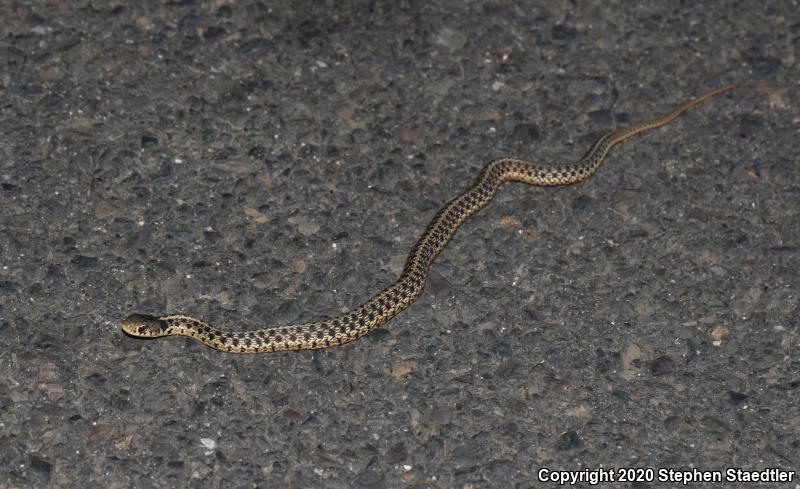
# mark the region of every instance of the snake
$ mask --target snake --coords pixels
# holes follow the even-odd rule
[[[582,158],[572,163],[542,165],[518,159],[505,157],[493,160],[486,164],[470,187],[442,207],[429,223],[422,235],[410,251],[399,279],[362,304],[333,318],[309,323],[285,325],[242,331],[220,329],[194,317],[180,314],[157,316],[136,313],[128,316],[122,321],[122,330],[131,337],[152,338],[176,335],[188,336],[216,350],[235,353],[255,353],[326,348],[350,342],[367,334],[386,323],[415,302],[422,294],[430,267],[437,256],[442,252],[461,225],[489,203],[505,182],[517,182],[546,187],[571,185],[585,180],[592,176],[604,162],[613,147],[637,134],[665,126],[689,109],[706,100],[735,88],[735,83],[713,90],[684,102],[667,114],[608,132],[598,138]]]

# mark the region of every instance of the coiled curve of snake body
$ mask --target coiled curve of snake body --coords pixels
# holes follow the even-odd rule
[[[151,316],[133,313],[122,322],[122,329],[130,335],[149,338],[173,335],[189,336],[217,350],[239,353],[253,353],[305,349],[325,348],[350,342],[381,326],[413,303],[422,294],[429,267],[464,222],[488,204],[505,182],[514,181],[540,186],[563,186],[583,181],[593,175],[605,160],[611,148],[634,135],[667,125],[688,109],[714,96],[733,89],[736,85],[728,85],[687,101],[665,115],[610,132],[600,137],[582,158],[573,163],[546,166],[511,158],[503,158],[492,161],[485,166],[471,187],[449,202],[436,214],[410,253],[400,278],[363,304],[335,318],[311,323],[280,326],[237,332],[216,328],[198,319],[183,315]]]

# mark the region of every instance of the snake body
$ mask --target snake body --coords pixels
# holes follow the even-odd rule
[[[305,349],[325,348],[350,342],[381,326],[408,307],[422,294],[430,266],[464,222],[489,203],[505,182],[514,181],[540,186],[562,186],[584,181],[594,174],[605,160],[612,147],[637,134],[667,125],[688,109],[714,96],[733,89],[736,85],[729,85],[709,92],[683,103],[665,115],[610,132],[600,137],[582,158],[573,163],[560,165],[541,165],[513,158],[503,158],[491,161],[484,167],[471,187],[450,201],[437,213],[411,251],[399,279],[363,304],[337,317],[311,323],[277,326],[247,331],[229,331],[212,326],[198,319],[184,315],[151,316],[142,314],[132,314],[123,321],[122,330],[132,336],[149,338],[174,335],[189,336],[217,350],[238,353],[253,353]]]

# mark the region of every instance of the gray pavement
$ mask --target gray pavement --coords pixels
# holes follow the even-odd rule
[[[3,1],[0,9],[0,488],[372,488],[525,488],[558,486],[539,479],[541,469],[597,472],[603,468],[797,470],[800,459],[800,218],[800,67],[800,11],[796,2],[269,2],[263,1],[79,2]],[[439,206],[469,185],[483,164],[502,155],[554,163],[576,159],[605,131],[666,112],[684,100],[732,81],[743,85],[694,109],[669,126],[622,144],[590,182],[554,190],[509,183],[490,206],[465,225],[434,265],[423,298],[389,324],[354,343],[326,350],[242,356],[219,353],[187,338],[136,340],[121,333],[119,323],[129,313],[188,313],[233,330],[314,320],[355,306],[396,279],[407,253]],[[639,482],[616,482],[605,487],[669,487],[643,471]],[[721,482],[686,487],[752,487],[747,483]]]

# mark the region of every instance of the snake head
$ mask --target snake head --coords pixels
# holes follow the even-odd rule
[[[123,320],[122,325],[122,330],[129,335],[136,337],[153,338],[167,335],[166,331],[169,323],[157,317],[139,314],[132,314]]]

